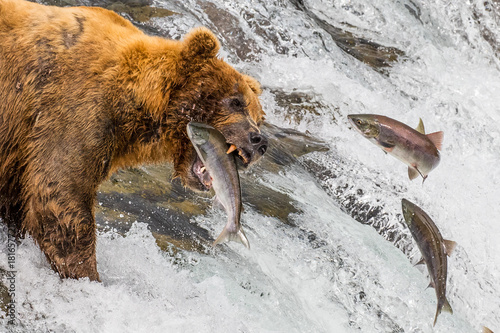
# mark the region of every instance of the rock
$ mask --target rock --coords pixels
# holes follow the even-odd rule
[[[137,22],[142,23],[148,21],[154,17],[165,17],[173,15],[178,13],[176,13],[167,9],[155,7],[151,7],[148,5],[135,6],[131,5],[125,0],[123,1],[126,3],[120,2],[114,2],[104,7],[115,12],[120,14],[124,13],[129,15],[131,19]]]
[[[256,55],[261,52],[259,47],[254,40],[247,38],[246,34],[241,28],[238,19],[229,12],[219,8],[213,3],[206,1],[199,1],[198,3],[221,36],[225,40],[223,45],[231,45],[228,49],[231,52],[235,52],[239,59],[246,61],[251,61],[256,60]]]
[[[334,26],[321,18],[307,8],[303,0],[290,0],[291,3],[299,10],[305,13],[321,28],[330,35],[337,45],[345,52],[375,69],[380,70],[391,65],[391,63],[396,61],[405,55],[403,51],[393,47],[387,47],[361,37],[356,36],[352,33]]]
[[[7,272],[4,269],[0,268],[0,318],[4,317],[8,314],[7,307],[10,302],[11,302],[11,298],[9,294],[7,286],[3,283],[5,277]]]
[[[114,0],[44,0],[40,2],[47,5],[63,7],[70,6],[95,6],[105,8],[111,10],[132,20],[139,23],[142,23],[147,21],[153,17],[164,17],[173,15],[178,13],[162,8],[152,7],[152,0],[122,0],[118,1]]]
[[[336,119],[339,115],[339,111],[338,109],[324,103],[323,97],[301,91],[293,91],[289,92],[277,89],[271,89],[271,91],[275,97],[276,104],[283,109],[283,118],[293,124],[299,124],[303,121],[305,117],[313,117],[327,114],[331,115],[333,123],[336,123]]]

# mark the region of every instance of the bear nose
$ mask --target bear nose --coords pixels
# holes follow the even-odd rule
[[[253,146],[254,150],[258,152],[262,155],[266,152],[268,146],[268,142],[267,138],[259,133],[255,132],[250,132],[249,137],[250,141]]]

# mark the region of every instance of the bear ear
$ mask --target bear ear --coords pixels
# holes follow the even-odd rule
[[[200,27],[192,30],[184,37],[183,41],[184,45],[182,51],[182,55],[184,58],[189,60],[197,58],[212,58],[216,56],[219,50],[220,46],[219,42],[213,33],[208,29],[204,27]]]
[[[243,75],[243,77],[245,81],[255,94],[260,95],[262,91],[261,92],[261,88],[259,82],[255,79],[254,78],[247,75]]]

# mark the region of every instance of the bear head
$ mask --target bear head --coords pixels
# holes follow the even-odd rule
[[[202,122],[212,126],[221,132],[225,138],[228,145],[240,159],[243,165],[247,166],[258,160],[266,151],[268,144],[267,140],[261,133],[259,128],[264,119],[264,113],[258,98],[261,92],[259,83],[251,77],[240,73],[217,56],[219,49],[219,43],[215,36],[207,28],[196,28],[183,39],[180,53],[179,68],[181,81],[177,83],[183,89],[174,89],[170,98],[170,105],[180,117],[192,121]],[[209,190],[203,180],[206,175],[199,170],[204,170],[201,162],[187,136],[185,123],[180,121],[178,130],[182,130],[181,137],[184,144],[177,145],[181,148],[177,153],[177,157],[174,162],[176,176],[180,177],[185,186],[198,190]]]

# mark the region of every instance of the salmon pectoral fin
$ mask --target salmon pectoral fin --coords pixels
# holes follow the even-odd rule
[[[378,141],[379,144],[385,152],[392,152],[393,148],[394,150],[395,144],[392,142]]]
[[[457,244],[456,242],[449,240],[444,240],[445,251],[448,256],[451,256]]]
[[[438,150],[440,150],[442,149],[442,145],[444,134],[442,131],[438,131],[440,132],[436,132],[428,134],[427,133],[427,138],[433,143]]]
[[[422,257],[414,266],[425,264],[425,259]]]
[[[418,177],[419,176],[419,172],[414,168],[412,167],[408,167],[408,175],[410,180],[412,180]]]
[[[394,142],[386,141],[377,140],[378,145],[387,153],[391,153],[393,150],[395,146],[395,144]]]

